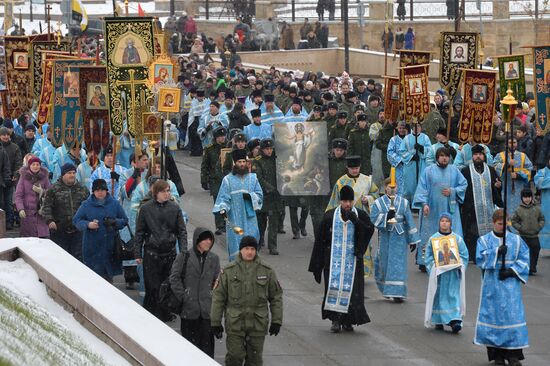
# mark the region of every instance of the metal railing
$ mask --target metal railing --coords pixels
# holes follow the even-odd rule
[[[477,18],[482,17],[488,19],[493,19],[494,3],[507,3],[510,18],[535,18],[536,0],[465,0],[465,18]],[[271,1],[278,19],[293,21],[306,18],[317,19],[318,15],[316,11],[318,0],[277,0]],[[410,14],[411,7],[410,0],[405,1],[406,19],[415,21],[428,20],[448,19],[446,0],[412,0],[414,13]],[[234,5],[240,6],[244,3],[255,4],[254,0],[208,0],[204,1],[195,1],[198,9],[199,18],[214,19],[234,19],[236,15]],[[358,19],[359,2],[363,4],[364,11],[363,18],[368,19],[370,15],[370,3],[376,3],[380,5],[381,1],[350,0],[348,8],[348,19]],[[550,19],[550,5],[544,0],[538,0],[538,18]],[[339,0],[335,0],[335,21],[342,21],[342,13]],[[398,21],[397,9],[398,3],[394,0],[394,20]],[[328,20],[328,11],[325,9],[325,20]],[[478,3],[481,7],[481,12],[478,8]]]

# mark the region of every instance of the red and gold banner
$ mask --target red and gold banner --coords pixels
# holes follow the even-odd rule
[[[401,102],[400,97],[400,85],[399,78],[395,77],[386,77],[385,82],[384,108],[386,120],[392,121],[396,121],[399,117],[399,111]]]
[[[399,50],[400,60],[400,67],[414,66],[417,65],[429,64],[431,57],[431,51],[403,50]]]
[[[7,109],[8,113],[7,117],[12,119],[17,118],[23,113],[28,111],[32,108],[33,100],[33,94],[29,55],[30,45],[29,37],[9,36],[4,37],[5,43],[6,76],[9,95]]]
[[[495,114],[496,90],[496,84],[497,72],[476,70],[463,70],[464,90],[464,94],[462,110],[460,118],[459,137],[460,142],[465,143],[471,138],[477,143],[487,144],[491,142],[492,135],[493,121]]]
[[[109,139],[110,129],[108,103],[107,71],[105,66],[79,66],[79,72],[80,102],[84,132],[84,143],[88,148],[91,146],[96,155],[99,155],[102,148],[106,148],[109,144]]]
[[[401,78],[403,90],[404,108],[405,119],[408,123],[411,118],[415,117],[422,120],[426,114],[428,114],[430,110],[428,84],[428,75],[429,65],[424,65],[412,66],[401,68]]]

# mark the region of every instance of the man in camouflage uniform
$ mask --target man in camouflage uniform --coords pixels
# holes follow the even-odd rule
[[[270,255],[278,255],[277,244],[277,233],[279,226],[279,220],[280,214],[284,207],[282,204],[280,194],[277,189],[276,168],[276,157],[274,151],[274,141],[271,139],[265,139],[260,142],[260,156],[256,157],[253,163],[252,171],[256,172],[257,178],[260,183],[264,196],[262,208],[257,213],[258,223],[260,234],[260,246],[264,245],[265,241],[265,231],[269,222],[267,242]]]
[[[89,195],[89,190],[76,180],[76,167],[68,162],[61,167],[61,176],[50,188],[46,193],[43,205],[42,215],[50,230],[50,239],[53,241],[78,260],[82,261],[82,232],[76,229],[72,220],[75,214],[83,201],[87,199]]]
[[[210,194],[215,202],[219,191],[220,186],[224,176],[222,170],[220,157],[221,149],[225,147],[225,141],[227,130],[223,127],[218,127],[213,132],[213,143],[207,146],[204,151],[201,167],[201,185],[204,190],[210,190]],[[214,214],[215,218],[215,223],[216,229],[215,234],[220,236],[224,230],[225,232],[225,223],[223,217],[219,214]]]
[[[366,175],[372,175],[371,156],[371,150],[372,146],[369,134],[369,129],[367,126],[367,117],[364,113],[357,116],[357,123],[356,127],[350,130],[348,138],[349,145],[348,152],[351,155],[360,155],[362,163],[360,172]]]
[[[384,178],[389,177],[390,173],[391,166],[387,158],[387,150],[390,140],[394,136],[396,132],[395,130],[397,126],[397,122],[387,120],[380,130],[377,138],[375,142],[375,147],[381,150],[382,166],[382,170]]]
[[[311,122],[317,122],[324,121],[322,110],[322,107],[319,105],[314,105],[312,109],[313,111],[306,121]]]
[[[255,238],[250,236],[246,236],[241,239],[239,247],[240,251],[238,257],[222,271],[214,285],[210,318],[212,332],[216,338],[221,339],[224,331],[221,321],[225,313],[225,328],[227,335],[226,344],[227,352],[225,359],[225,366],[242,366],[244,361],[246,365],[262,366],[263,362],[262,358],[264,342],[269,328],[269,334],[277,336],[282,325],[283,313],[282,289],[277,279],[275,272],[269,265],[265,264],[257,254],[257,242]],[[271,312],[271,324],[268,329],[269,320]]]
[[[339,111],[337,117],[337,123],[330,128],[329,136],[329,145],[335,138],[340,138],[347,139],[349,131],[349,127],[347,119],[348,115],[346,111]]]

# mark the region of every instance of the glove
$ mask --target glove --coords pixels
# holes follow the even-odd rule
[[[207,130],[207,132],[211,130],[212,128],[212,124],[208,124],[205,129],[206,132]]]
[[[395,210],[391,209],[393,210],[389,210],[387,214],[387,220],[389,220],[395,218],[396,214]]]
[[[227,215],[226,210],[221,210],[220,209],[219,214],[225,218],[227,218]]]
[[[358,217],[354,211],[350,210],[349,213],[349,220],[355,225],[359,222]]]
[[[208,183],[206,182],[201,182],[201,187],[205,190],[209,190]]]
[[[279,324],[272,323],[270,326],[269,331],[269,335],[272,336],[277,336],[280,331],[281,325]]]
[[[507,246],[505,245],[500,245],[498,248],[498,250],[497,255],[501,256],[505,256],[507,252]]]
[[[417,246],[415,245],[417,244],[414,244],[410,245],[410,251],[411,253],[415,251]]]
[[[20,210],[19,213],[19,217],[23,219],[27,218],[26,217],[26,215],[25,210]]]
[[[32,188],[32,190],[36,193],[40,195],[42,195],[44,191],[42,187],[39,185],[33,185]]]
[[[221,339],[223,335],[224,330],[223,326],[219,325],[221,326],[213,326],[212,325],[211,330],[216,339]]]
[[[424,146],[417,143],[417,144],[414,145],[415,148],[418,152],[423,154],[424,152]]]
[[[246,200],[250,200],[251,202],[251,197],[249,193],[243,193],[243,199]]]
[[[417,161],[419,160],[419,156],[415,154],[415,155],[412,156],[411,160],[413,161]]]
[[[321,283],[321,274],[322,276],[321,272],[315,272],[313,273],[315,281],[319,284]]]
[[[508,278],[515,277],[516,275],[514,271],[512,269],[508,268],[509,269],[501,269],[499,272],[499,280],[504,280]]]
[[[103,221],[106,228],[111,228],[115,226],[116,224],[116,218],[109,217],[105,217]]]
[[[110,178],[113,179],[118,182],[119,178],[120,178],[120,174],[116,173],[118,172],[112,171],[110,174]]]

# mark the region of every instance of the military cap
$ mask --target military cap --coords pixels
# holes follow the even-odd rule
[[[367,121],[367,115],[362,113],[363,114],[359,114],[357,117],[357,121]]]
[[[365,111],[365,107],[361,104],[358,104],[354,106],[354,112],[356,112],[360,110],[363,111]]]
[[[338,104],[335,102],[329,102],[328,104],[328,108],[331,109],[338,109]]]
[[[250,113],[253,118],[256,117],[261,117],[261,113],[260,109],[254,109],[250,111]]]
[[[322,110],[322,106],[320,105],[314,105],[313,107],[313,111],[316,112],[321,112]]]
[[[361,157],[359,156],[348,156],[347,158],[346,156],[347,167],[353,168],[358,167],[360,167],[361,163]]]
[[[274,147],[274,143],[273,139],[269,138],[267,138],[260,141],[260,147],[261,149],[268,148],[272,148]]]
[[[347,118],[347,112],[343,111],[339,111],[341,112],[338,112],[337,116],[339,119],[342,118]]]
[[[346,150],[348,145],[348,141],[346,139],[342,138],[336,138],[332,140],[332,148],[340,148]]]
[[[213,137],[215,138],[223,136],[226,136],[227,132],[227,130],[222,126],[221,126],[217,128],[213,131]]]
[[[242,141],[247,142],[245,134],[241,132],[239,132],[235,134],[233,138],[235,142]]]
[[[260,146],[260,139],[256,138],[254,138],[247,143],[247,147],[249,151],[251,151],[255,148],[259,146]]]

